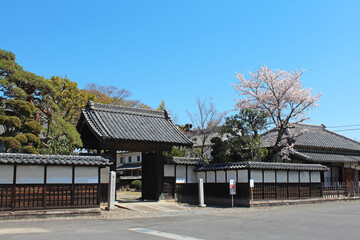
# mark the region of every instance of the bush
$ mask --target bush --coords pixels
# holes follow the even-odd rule
[[[23,148],[23,152],[25,153],[32,154],[39,154],[39,152],[32,146],[27,146]]]
[[[136,189],[136,190],[140,191],[142,187],[142,183],[141,180],[135,180],[131,182],[131,186],[135,187]]]
[[[23,145],[27,144],[28,140],[26,136],[22,134],[19,134],[15,136],[15,139],[21,143]]]
[[[16,152],[20,151],[21,147],[21,143],[14,138],[12,137],[5,137],[7,138],[3,138],[3,140],[1,141],[3,141],[5,146],[7,150],[11,150]]]
[[[28,140],[28,143],[31,143],[34,147],[38,147],[40,145],[40,141],[39,137],[38,137],[31,133],[26,133],[25,137],[26,136]]]
[[[39,135],[42,129],[41,124],[33,120],[30,121],[26,121],[23,126],[25,131],[32,133],[36,135]]]

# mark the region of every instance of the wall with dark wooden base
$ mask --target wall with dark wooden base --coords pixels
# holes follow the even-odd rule
[[[2,211],[13,210],[11,211],[19,210],[42,209],[67,208],[74,208],[97,207],[99,206],[99,184],[21,184],[13,185],[11,184],[0,184],[0,210]]]

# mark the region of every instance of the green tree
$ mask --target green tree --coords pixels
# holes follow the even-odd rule
[[[176,147],[172,147],[171,151],[167,151],[163,152],[163,155],[167,157],[184,157],[184,153],[177,148]]]
[[[54,96],[54,100],[55,104],[59,107],[60,113],[63,119],[68,122],[72,123],[73,125],[77,124],[81,111],[86,105],[89,100],[94,100],[95,96],[79,89],[77,83],[71,81],[66,77],[63,78],[58,76],[54,76],[50,78],[50,81],[55,90],[56,94]]]
[[[4,101],[5,106],[3,107],[7,110],[1,109],[0,114],[0,123],[4,128],[4,132],[0,136],[0,141],[5,147],[5,152],[19,152],[34,153],[38,153],[37,147],[38,149],[40,141],[39,136],[42,129],[41,125],[34,120],[34,113],[36,112],[36,108],[30,103],[25,101],[19,100],[9,99]]]
[[[267,116],[264,112],[260,112],[255,110],[246,109],[239,112],[239,114],[226,118],[226,122],[220,129],[220,133],[224,138],[224,140],[219,137],[217,137],[210,140],[213,144],[213,149],[211,154],[214,162],[224,162],[247,161],[258,161],[264,159],[267,153],[266,149],[261,147],[261,142],[260,133],[266,129],[267,123]]]
[[[47,142],[59,135],[63,135],[76,146],[81,147],[82,145],[79,134],[77,132],[75,126],[65,121],[61,113],[61,109],[54,100],[56,100],[57,92],[51,81],[24,70],[23,68],[16,63],[14,54],[10,52],[0,49],[0,89],[4,95],[1,98],[6,100],[6,108],[10,107],[10,110],[3,112],[3,124],[7,129],[5,133],[9,135],[12,131],[12,138],[15,133],[30,133],[38,138],[41,131],[43,136],[42,141],[42,146],[48,147]],[[3,143],[6,141],[11,148],[7,148],[7,151],[13,151],[36,152],[40,145],[24,148],[18,146],[19,140],[8,138],[2,138]],[[39,141],[35,140],[27,143],[28,145]],[[19,120],[12,117],[14,114]],[[17,106],[21,106],[18,112]]]

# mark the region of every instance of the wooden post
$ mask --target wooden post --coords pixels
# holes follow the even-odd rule
[[[298,171],[298,186],[299,198],[301,198],[301,191],[300,182],[301,184],[300,177],[300,171]]]
[[[279,170],[275,170],[275,199],[278,199],[277,188],[277,171]]]
[[[47,184],[47,165],[45,165],[44,168],[44,179],[43,194],[43,207],[46,207],[46,200]]]
[[[312,196],[312,188],[311,175],[312,171],[309,171],[309,179],[310,193],[310,199]]]
[[[99,205],[100,203],[100,196],[101,180],[101,169],[102,168],[98,167],[98,180],[97,195],[97,203],[95,204]]]
[[[287,170],[287,198],[288,200],[290,196],[289,195],[289,170]]]
[[[264,170],[262,170],[262,198],[265,199],[265,193],[264,178]]]
[[[16,209],[15,208],[16,202],[16,186],[17,170],[17,164],[15,163],[13,167],[13,184],[12,189],[11,206],[12,210]]]
[[[71,206],[74,206],[75,204],[75,191],[74,193],[75,189],[75,185],[74,187],[75,181],[75,166],[72,166],[72,180],[71,195]]]

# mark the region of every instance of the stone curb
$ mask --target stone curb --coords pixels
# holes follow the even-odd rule
[[[12,211],[0,212],[0,220],[16,220],[20,219],[41,218],[62,217],[67,217],[82,216],[86,215],[87,216],[98,216],[102,213],[100,208],[85,208],[83,209],[58,209],[40,210],[36,210],[16,211]]]

